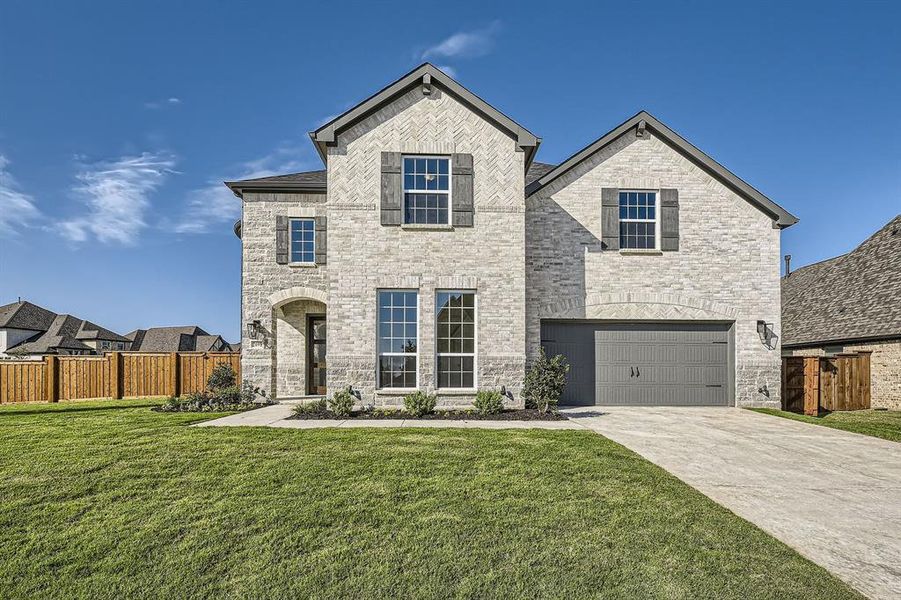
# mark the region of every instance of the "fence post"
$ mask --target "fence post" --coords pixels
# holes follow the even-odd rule
[[[46,400],[49,402],[58,402],[59,398],[58,357],[54,355],[48,355],[44,357],[45,364],[46,388]]]
[[[817,416],[819,411],[819,357],[804,357],[804,415]]]
[[[170,383],[169,387],[170,395],[177,398],[180,394],[179,383],[179,355],[177,351],[170,354]]]
[[[113,399],[122,399],[121,370],[121,353],[117,351],[116,352],[112,352],[107,355],[110,362],[110,367],[109,396]]]

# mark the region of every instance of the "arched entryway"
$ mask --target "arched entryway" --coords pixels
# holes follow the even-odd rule
[[[327,331],[325,293],[318,290],[307,288],[291,288],[277,293],[270,298],[273,313],[272,320],[274,326],[273,375],[276,398],[283,399],[327,394],[326,360]]]

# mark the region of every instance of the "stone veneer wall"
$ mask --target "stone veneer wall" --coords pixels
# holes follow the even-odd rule
[[[278,296],[276,303],[285,303],[289,314],[294,314],[288,302],[295,299],[283,293],[294,288],[301,288],[318,292],[324,300],[328,290],[328,265],[295,267],[276,263],[276,216],[281,215],[292,217],[313,217],[325,214],[326,194],[244,193],[242,218],[242,370],[242,376],[278,398],[279,390],[298,389],[296,381],[289,384],[288,380],[303,372],[304,351],[276,357],[276,342],[279,338],[277,313],[282,306],[273,306],[273,297]],[[265,333],[255,338],[249,337],[247,327],[255,318],[261,321]],[[279,381],[275,380],[279,369],[273,368],[277,361],[286,370]]]
[[[427,97],[416,87],[338,136],[337,145],[329,148],[328,259],[331,274],[328,307],[328,382],[330,389],[351,385],[361,391],[364,404],[394,405],[403,401],[398,394],[387,391],[377,392],[376,367],[377,289],[419,289],[419,381],[421,389],[436,387],[435,292],[441,289],[474,289],[477,293],[477,383],[479,387],[507,387],[518,401],[525,365],[524,154],[516,150],[515,140],[434,84],[432,94]],[[428,230],[380,225],[380,177],[381,151],[425,154],[471,153],[473,157],[474,227]],[[439,394],[440,405],[469,404],[475,395],[471,393]]]
[[[307,348],[306,344],[307,328],[307,316],[314,314],[326,314],[326,305],[318,301],[298,300],[283,305],[276,310],[275,332],[276,338],[276,357],[274,368],[276,383],[277,397],[281,398],[302,396],[307,395]]]
[[[773,349],[764,346],[756,330],[758,318],[773,324],[778,335],[780,328],[780,232],[769,217],[717,181],[655,136],[638,140],[632,131],[526,200],[526,280],[528,357],[536,357],[540,344],[540,319],[545,318],[632,319],[651,320],[698,319],[735,321],[736,399],[740,406],[779,406],[781,361],[778,341]],[[605,187],[635,189],[677,188],[679,192],[680,250],[654,254],[635,254],[601,249],[601,190]]]
[[[871,365],[871,408],[884,408],[892,410],[901,410],[901,340],[889,340],[891,341],[850,344],[841,346],[841,352],[847,352],[868,351],[872,352],[870,359]],[[825,346],[813,348],[787,349],[783,352],[787,356],[825,356]],[[835,347],[829,344],[830,349]]]

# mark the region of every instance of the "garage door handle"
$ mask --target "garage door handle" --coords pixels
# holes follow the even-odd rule
[[[640,370],[637,366],[636,368],[636,376],[639,377],[640,377]]]
[[[720,388],[723,386],[720,384],[708,384],[704,386],[708,388]]]
[[[630,379],[632,376],[633,378],[635,374],[634,371],[634,367],[630,367]]]

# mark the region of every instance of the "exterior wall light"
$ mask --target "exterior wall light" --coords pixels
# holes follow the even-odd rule
[[[262,329],[262,324],[259,319],[255,319],[247,324],[247,332],[249,337],[256,340],[261,333]]]
[[[763,344],[771,349],[775,347],[775,340],[778,339],[774,331],[772,323],[768,323],[763,320],[757,320],[757,332]]]

